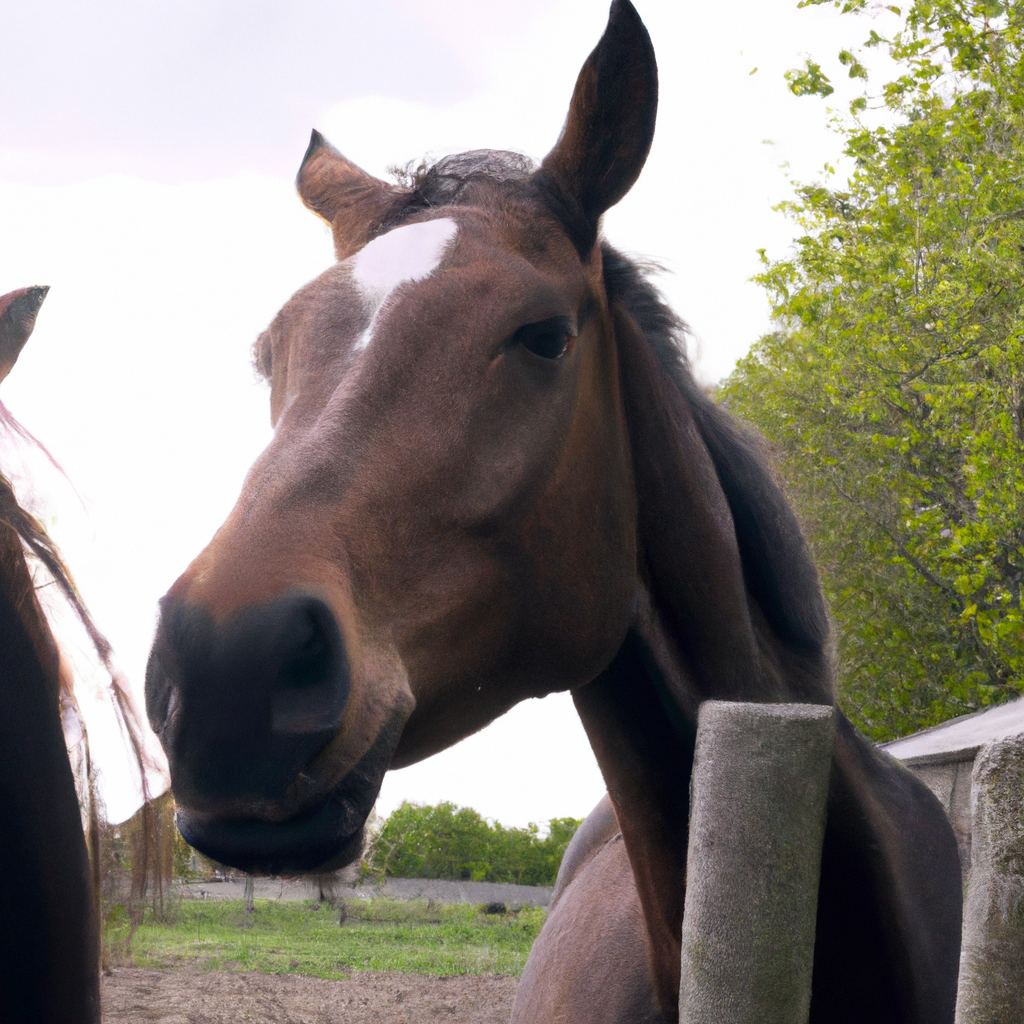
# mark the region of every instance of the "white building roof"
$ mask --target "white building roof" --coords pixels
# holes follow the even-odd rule
[[[938,764],[972,760],[981,747],[993,741],[1024,733],[1024,697],[1010,702],[957,718],[906,737],[880,744],[883,749],[908,765]]]

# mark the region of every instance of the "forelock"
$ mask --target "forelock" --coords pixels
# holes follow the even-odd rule
[[[447,156],[429,165],[424,161],[415,166],[411,164],[402,169],[392,169],[398,180],[407,190],[387,212],[376,229],[370,234],[379,234],[392,229],[414,213],[424,210],[455,206],[465,201],[468,186],[478,183],[488,183],[505,187],[510,193],[526,187],[537,167],[531,158],[516,152],[496,150],[477,150]]]
[[[529,157],[515,152],[496,150],[477,150],[446,156],[417,174],[412,182],[415,192],[430,205],[451,205],[457,203],[460,195],[467,184],[484,179],[498,183],[526,181],[536,169],[536,164]]]

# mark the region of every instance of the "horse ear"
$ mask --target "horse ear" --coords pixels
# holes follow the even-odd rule
[[[319,132],[314,130],[296,180],[296,186],[303,203],[331,225],[338,259],[343,259],[365,243],[367,230],[405,190],[380,180],[365,172],[347,159],[325,140]]]
[[[49,286],[34,286],[13,291],[0,297],[0,382],[8,375],[33,330],[38,312],[49,290]]]
[[[558,142],[542,163],[538,178],[552,191],[575,244],[581,252],[588,252],[595,242],[600,216],[628,192],[641,172],[652,143],[657,110],[658,82],[656,61],[649,35],[630,0],[613,0],[605,33],[581,69],[573,94],[567,119]]]

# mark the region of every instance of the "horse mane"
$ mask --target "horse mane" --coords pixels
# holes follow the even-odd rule
[[[689,407],[709,453],[733,517],[747,587],[778,637],[799,650],[819,654],[829,645],[829,622],[817,572],[798,520],[771,469],[765,439],[712,400],[694,380],[685,348],[686,326],[649,279],[650,268],[623,255],[606,243],[602,243],[604,281],[610,302],[619,301],[635,320],[659,361]]]
[[[44,662],[48,647],[54,659],[59,689],[58,693],[62,716],[70,715],[77,719],[85,745],[84,758],[90,815],[95,814],[97,797],[88,745],[88,737],[74,691],[74,677],[60,659],[59,647],[51,631],[47,617],[35,594],[37,585],[30,564],[30,558],[40,565],[79,619],[110,679],[110,691],[114,710],[139,768],[144,801],[149,801],[147,771],[151,760],[146,753],[141,725],[126,680],[114,664],[112,646],[96,625],[57,547],[42,524],[20,505],[12,481],[0,470],[0,527],[6,528],[8,535],[3,552],[6,584],[11,588],[11,597]],[[38,448],[59,471],[64,472],[44,446],[15,419],[0,402],[0,425]]]
[[[523,154],[510,151],[484,149],[445,156],[432,164],[422,161],[391,170],[399,182],[417,193],[417,201],[429,206],[453,205],[458,202],[458,198],[465,185],[475,180],[484,179],[500,182],[512,181],[521,182],[527,181],[537,168],[536,162]]]
[[[693,377],[685,349],[686,326],[649,278],[654,267],[627,257],[602,240],[604,282],[610,304],[618,301],[631,315],[690,410],[712,460],[733,517],[747,588],[778,638],[800,651],[819,655],[829,646],[829,622],[817,572],[798,520],[771,469],[767,445],[754,429],[740,422],[702,390]],[[561,221],[570,215],[542,183],[534,181],[535,162],[519,153],[496,150],[477,150],[445,157],[429,165],[425,161],[392,171],[407,190],[383,217],[375,233],[385,232],[420,210],[461,204],[469,186],[481,180],[497,184],[507,193],[542,202]],[[565,224],[574,239],[575,223]]]
[[[475,150],[446,156],[431,164],[424,160],[391,169],[392,174],[406,190],[383,215],[371,235],[382,234],[401,224],[408,217],[423,210],[458,205],[464,200],[467,188],[478,181],[503,186],[509,193],[527,195],[532,192],[531,178],[537,167],[533,160],[520,153],[498,150]]]

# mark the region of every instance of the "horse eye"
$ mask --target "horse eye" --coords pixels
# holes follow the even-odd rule
[[[562,356],[567,350],[572,337],[570,320],[565,315],[521,326],[512,337],[513,343],[518,344],[537,356],[549,360],[555,360]]]

